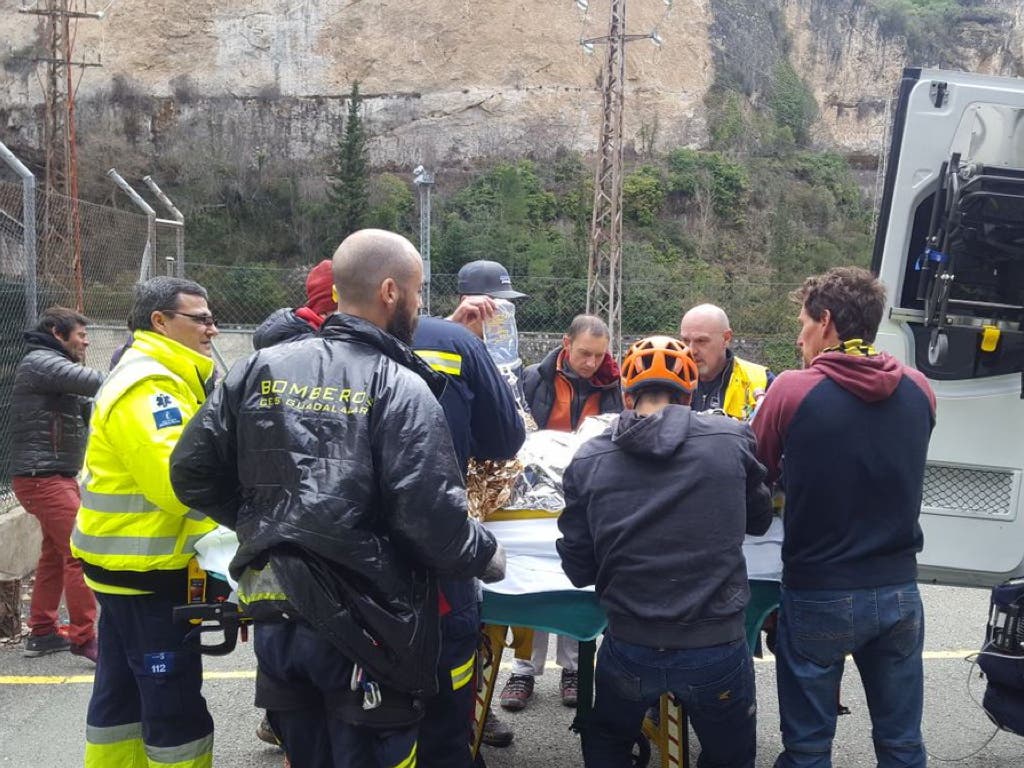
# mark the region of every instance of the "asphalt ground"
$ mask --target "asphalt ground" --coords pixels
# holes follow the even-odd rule
[[[988,606],[988,591],[922,586],[926,613],[924,733],[932,766],[947,765],[940,758],[965,758],[951,764],[970,768],[1024,768],[1024,738],[1000,731],[986,744],[995,730],[973,699],[980,701],[985,684],[962,658],[977,649],[983,636]],[[69,768],[82,765],[85,713],[91,689],[92,664],[65,652],[35,659],[23,658],[20,644],[0,645],[0,765],[57,768]],[[216,723],[215,766],[226,768],[247,766],[278,767],[284,763],[281,752],[257,740],[253,734],[261,715],[252,707],[255,663],[250,643],[225,658],[207,658],[204,691]],[[515,730],[514,744],[506,749],[483,749],[489,768],[533,768],[582,765],[577,737],[568,731],[573,712],[560,704],[553,641],[547,673],[538,678],[535,695],[524,712],[502,714]],[[857,672],[851,662],[844,678],[842,700],[853,712],[840,718],[832,761],[837,768],[875,766],[867,708]],[[779,749],[778,710],[774,684],[774,662],[769,658],[755,663],[758,691],[758,768],[770,768]],[[507,651],[499,686],[504,682],[511,660]],[[691,754],[695,766],[700,746],[692,739]]]

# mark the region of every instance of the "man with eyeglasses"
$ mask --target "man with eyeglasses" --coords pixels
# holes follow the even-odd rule
[[[71,538],[73,554],[82,560],[85,579],[100,601],[99,658],[87,716],[85,768],[120,765],[172,765],[176,768],[206,768],[212,765],[213,722],[201,693],[202,667],[200,655],[185,648],[183,640],[190,627],[172,622],[172,609],[187,597],[188,571],[196,540],[216,527],[213,521],[178,501],[170,484],[169,458],[187,423],[205,400],[214,367],[211,342],[218,332],[203,286],[182,278],[156,277],[137,286],[129,324],[134,339],[97,394],[85,457],[81,504]]]

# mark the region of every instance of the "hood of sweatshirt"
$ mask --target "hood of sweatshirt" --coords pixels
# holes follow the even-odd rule
[[[668,405],[657,413],[647,416],[640,416],[633,410],[626,410],[621,413],[612,433],[612,442],[624,451],[641,456],[659,459],[665,459],[673,455],[685,441],[690,431],[691,410],[688,406],[676,405]]]
[[[839,352],[826,352],[815,358],[812,363],[812,368],[816,368],[844,389],[866,402],[875,402],[883,400],[891,396],[899,384],[903,376],[903,368],[895,358],[885,352],[868,356],[852,355]]]

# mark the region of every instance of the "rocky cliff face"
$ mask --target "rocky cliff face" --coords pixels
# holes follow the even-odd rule
[[[421,162],[454,166],[483,157],[523,155],[549,156],[562,147],[588,152],[596,145],[601,112],[602,46],[588,56],[578,42],[607,32],[607,1],[593,0],[585,13],[569,0],[509,0],[492,4],[459,0],[229,0],[115,0],[103,20],[78,22],[75,59],[103,62],[103,69],[86,69],[77,95],[83,156],[145,166],[156,157],[223,170],[281,157],[301,162],[324,157],[340,132],[351,82],[358,80],[364,95],[374,164],[406,167]],[[888,99],[906,61],[905,40],[884,31],[862,0],[678,0],[670,10],[659,0],[631,0],[627,31],[642,34],[656,29],[664,45],[641,39],[627,45],[626,132],[632,152],[704,143],[707,135],[704,95],[727,70],[756,103],[775,62],[787,57],[817,97],[821,115],[813,133],[817,141],[851,152],[878,153]],[[16,13],[23,0],[0,0],[5,36],[0,42],[0,139],[25,152],[41,144],[39,77],[28,59],[41,36],[38,18]],[[1024,53],[1024,11],[1018,0],[980,0],[988,15],[959,32],[948,62],[991,73],[1020,74]]]

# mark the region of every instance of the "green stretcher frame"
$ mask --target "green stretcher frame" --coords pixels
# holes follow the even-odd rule
[[[594,663],[596,651],[596,638],[602,634],[607,624],[607,619],[594,592],[575,590],[512,595],[484,591],[481,617],[482,623],[500,626],[520,626],[568,636],[580,641],[578,671],[578,704],[573,729],[577,731],[592,711]],[[745,615],[746,638],[752,652],[756,648],[761,628],[765,620],[779,604],[780,584],[774,581],[750,580],[751,597]],[[684,768],[688,765],[688,738],[685,720],[681,723],[681,760],[674,762],[667,759],[664,743],[658,743],[663,755],[662,765],[680,764]],[[497,671],[495,664],[484,700],[489,706]],[[479,739],[475,739],[474,750],[479,747]]]

